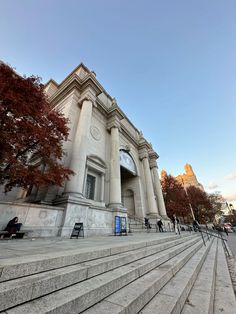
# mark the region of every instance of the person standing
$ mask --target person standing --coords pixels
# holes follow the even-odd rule
[[[193,220],[193,228],[195,232],[197,232],[199,228],[198,222],[195,220]]]
[[[179,223],[179,219],[175,216],[177,215],[173,215],[173,219],[172,220],[174,228],[174,232],[175,230],[176,235],[179,234],[180,234]]]

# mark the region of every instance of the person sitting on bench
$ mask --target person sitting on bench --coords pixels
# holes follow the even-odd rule
[[[16,234],[19,230],[20,232],[20,229],[22,225],[22,223],[18,223],[18,217],[15,217],[9,221],[7,225],[7,226],[4,231],[7,231],[9,234],[10,235]]]

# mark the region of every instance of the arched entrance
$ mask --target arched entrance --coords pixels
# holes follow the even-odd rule
[[[131,218],[135,216],[135,199],[136,183],[137,173],[135,164],[132,157],[131,156],[128,152],[124,150],[120,150],[120,162],[121,180],[121,184],[122,202],[124,207],[128,209],[128,214]]]
[[[129,189],[127,189],[127,191],[126,189],[122,195],[122,198],[123,206],[128,209],[128,216],[133,217],[135,216],[135,210],[134,195],[133,191]]]

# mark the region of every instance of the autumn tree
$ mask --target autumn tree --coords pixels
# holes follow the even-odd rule
[[[191,214],[187,197],[185,191],[183,187],[173,176],[169,175],[168,176],[166,172],[162,172],[162,177],[161,182],[164,199],[167,213],[168,217],[172,218],[174,214],[179,217],[183,218],[183,222],[187,222],[189,219],[190,214]]]
[[[27,188],[33,185],[38,186],[54,184],[58,185],[62,185],[63,181],[68,179],[73,172],[69,169],[64,167],[60,162],[63,156],[62,143],[67,140],[69,130],[67,125],[67,121],[63,115],[57,111],[51,109],[44,92],[44,88],[40,81],[39,77],[34,76],[28,77],[23,77],[19,75],[10,67],[4,63],[0,63],[0,161],[0,182],[5,188],[5,192],[9,191],[14,187],[18,187]]]
[[[214,207],[213,207],[208,194],[204,191],[192,185],[187,188],[187,193],[188,197],[193,209],[196,220],[200,223],[205,223],[208,221],[213,221],[216,211],[215,213]]]
[[[209,200],[212,206],[215,217],[216,217],[217,214],[219,216],[223,213],[221,212],[224,206],[225,202],[225,200],[220,193],[221,192],[214,192],[216,193],[212,193],[208,194]]]

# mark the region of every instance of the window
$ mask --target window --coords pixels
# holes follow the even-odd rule
[[[94,200],[95,192],[95,182],[96,178],[93,176],[88,174],[87,176],[86,187],[86,192],[85,194],[87,199],[91,199]]]
[[[87,157],[86,171],[85,182],[83,192],[84,197],[88,199],[92,200],[96,202],[104,202],[104,182],[105,176],[106,166],[102,159],[97,156],[93,155],[91,155]]]

